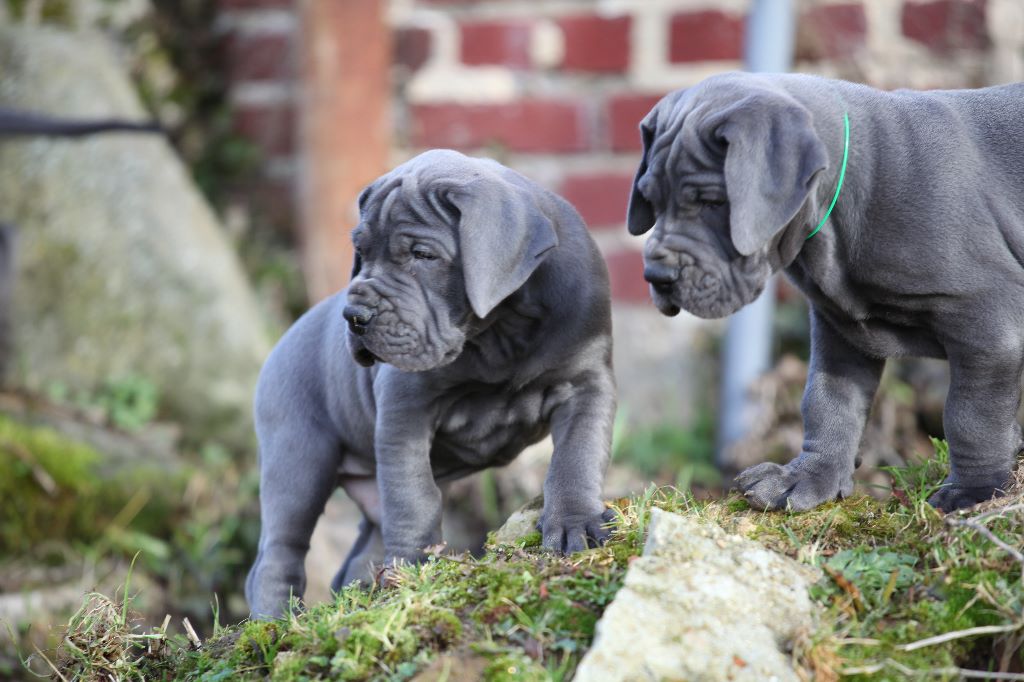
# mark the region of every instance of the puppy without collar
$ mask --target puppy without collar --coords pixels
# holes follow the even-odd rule
[[[1024,84],[960,91],[881,91],[865,86],[810,76],[731,73],[712,77],[692,88],[667,95],[640,124],[644,150],[628,209],[629,232],[638,235],[654,229],[645,246],[645,273],[658,309],[670,316],[684,309],[703,317],[725,317],[757,298],[770,274],[782,269],[810,300],[811,361],[802,407],[805,431],[802,453],[785,466],[766,462],[741,473],[736,482],[755,506],[802,510],[851,493],[860,437],[886,358],[908,356],[947,358],[952,378],[943,419],[951,457],[951,475],[929,501],[947,511],[986,500],[1007,484],[1022,441],[1017,419],[1024,348]],[[821,223],[834,200],[834,211]]]
[[[246,593],[254,618],[280,616],[292,594],[301,597],[305,586],[303,563],[315,523],[336,486],[341,485],[364,514],[357,542],[333,581],[335,589],[355,580],[371,582],[375,569],[399,561],[421,561],[424,548],[441,542],[441,484],[508,461],[551,431],[556,448],[544,486],[543,546],[562,552],[575,552],[607,537],[610,515],[599,497],[609,452],[615,406],[608,279],[604,262],[580,217],[568,203],[498,163],[437,149],[414,158],[371,184],[360,197],[360,223],[352,234],[357,253],[351,286],[312,308],[285,334],[263,367],[256,392],[255,413],[260,452],[262,526],[258,555],[247,580]]]

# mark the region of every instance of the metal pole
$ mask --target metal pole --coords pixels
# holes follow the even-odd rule
[[[756,406],[751,403],[748,393],[750,385],[769,368],[771,359],[772,329],[776,285],[773,277],[759,298],[729,319],[723,345],[721,396],[719,418],[717,460],[719,468],[729,472],[736,469],[728,455],[729,447],[746,434],[756,416]],[[794,49],[795,17],[792,0],[755,0],[746,25],[745,62],[747,70],[755,72],[783,72],[791,69]]]

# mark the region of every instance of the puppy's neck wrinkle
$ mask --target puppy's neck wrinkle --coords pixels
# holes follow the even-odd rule
[[[498,306],[487,319],[479,321],[480,327],[467,339],[463,356],[468,356],[474,363],[485,370],[484,380],[506,380],[496,368],[513,368],[518,366],[535,351],[537,340],[544,323],[545,311],[542,306],[518,292]]]

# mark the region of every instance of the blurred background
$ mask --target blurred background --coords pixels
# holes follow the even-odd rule
[[[764,459],[787,460],[800,448],[799,401],[806,372],[806,307],[783,280],[766,304],[766,322],[739,336],[738,352],[758,355],[755,374],[742,377],[742,431],[724,442],[719,431],[724,322],[661,317],[650,303],[642,274],[641,239],[628,237],[622,220],[639,155],[638,122],[662,95],[718,72],[743,68],[751,47],[749,0],[0,0],[0,107],[83,119],[157,120],[167,135],[105,134],[73,140],[0,134],[0,221],[4,223],[2,288],[6,388],[0,394],[0,624],[0,678],[22,675],[20,659],[47,645],[87,590],[123,591],[129,562],[137,556],[129,590],[147,622],[186,617],[202,631],[247,614],[240,588],[257,540],[255,447],[249,405],[257,371],[276,338],[307,306],[346,285],[356,193],[375,177],[427,147],[449,147],[498,159],[561,194],[578,208],[603,251],[611,272],[620,409],[607,494],[619,497],[655,481],[719,495],[730,471]],[[1010,0],[779,0],[783,30],[762,35],[798,71],[864,82],[880,88],[961,88],[1024,79],[1024,2]],[[876,469],[928,451],[926,435],[940,436],[946,377],[943,364],[907,362],[889,367],[865,440],[864,490],[883,494],[887,477]],[[539,492],[551,447],[541,443],[509,467],[459,483],[445,521],[452,546],[473,548],[518,505]],[[331,501],[308,561],[312,600],[327,598],[326,586],[353,537],[357,515],[340,494]]]

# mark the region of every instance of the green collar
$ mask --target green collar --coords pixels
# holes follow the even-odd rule
[[[849,148],[850,134],[850,125],[848,113],[844,112],[844,147],[843,158],[837,185],[833,199],[825,215],[815,229],[804,240],[808,240],[820,231],[829,217],[837,202],[845,175],[847,165]]]

